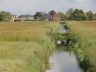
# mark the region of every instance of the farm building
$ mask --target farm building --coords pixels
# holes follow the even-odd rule
[[[51,20],[56,21],[60,21],[61,19],[61,18],[58,14],[54,14],[53,17],[53,19]]]
[[[22,20],[26,21],[30,21],[34,20],[34,17],[30,15],[21,15],[18,17]]]
[[[51,18],[52,17],[48,14],[44,14],[43,17],[44,21],[49,21]]]
[[[12,21],[11,19],[12,22],[16,21],[20,21],[20,17],[16,15],[12,15],[11,17]]]
[[[48,21],[50,21],[51,17],[51,16],[47,14],[43,14],[41,17],[37,17],[37,20]]]

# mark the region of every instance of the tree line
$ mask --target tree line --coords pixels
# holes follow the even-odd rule
[[[74,10],[71,8],[65,13],[69,15],[70,16],[66,19],[73,20],[94,20],[95,19],[96,21],[96,14],[95,14],[91,11],[86,12],[86,13],[81,9],[76,9]]]
[[[87,20],[96,20],[96,14],[95,14],[91,11],[86,12],[86,13],[81,9],[75,9],[71,8],[67,10],[66,13],[61,12],[57,12],[53,10],[49,11],[48,14],[49,16],[50,14],[53,19],[53,15],[58,14],[63,22],[63,20],[74,20],[78,21]],[[11,13],[10,12],[2,11],[0,13],[0,21],[10,21],[11,19]],[[34,20],[35,19],[38,17],[42,17],[44,15],[40,12],[36,12],[34,16]]]
[[[2,11],[0,13],[0,21],[10,21],[11,19],[11,13],[10,12]]]
[[[82,9],[75,9],[72,8],[68,9],[68,11],[66,13],[60,12],[57,13],[56,11],[52,10],[48,13],[48,14],[52,16],[53,19],[53,15],[58,14],[60,16],[61,20],[75,20],[79,21],[84,20],[96,20],[96,14],[94,14],[91,10],[85,13]],[[38,11],[35,15],[35,17],[39,17],[43,15],[39,12]]]

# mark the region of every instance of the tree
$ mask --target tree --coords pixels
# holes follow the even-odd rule
[[[10,21],[11,19],[11,13],[9,12],[1,11],[0,14],[0,21]]]
[[[59,12],[58,13],[58,14],[60,17],[62,21],[67,19],[66,15],[63,14],[65,13]]]
[[[81,8],[80,10],[80,14],[81,20],[86,20],[86,16],[83,10]]]
[[[71,8],[66,11],[66,15],[67,19],[73,20],[71,19],[73,19],[73,15],[72,15],[74,11],[73,8]]]
[[[49,13],[49,15],[51,15],[52,16],[52,20],[53,20],[53,15],[55,15],[57,13],[53,10],[52,9]]]
[[[83,10],[79,9],[75,9],[72,15],[74,16],[72,17],[76,20],[85,20],[86,19],[85,12],[84,14]]]
[[[34,16],[35,19],[39,18],[37,17],[42,17],[42,13],[40,12],[36,12],[36,14]]]
[[[70,15],[74,12],[73,8],[71,8],[67,10],[69,11],[65,12]]]
[[[93,12],[91,11],[89,11],[86,13],[88,20],[93,20],[94,16]]]
[[[94,14],[94,18],[96,21],[96,14]]]

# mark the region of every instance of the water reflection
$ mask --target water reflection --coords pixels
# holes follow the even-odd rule
[[[51,67],[50,65],[51,68],[45,71],[48,72],[80,72],[80,69],[77,62],[75,54],[74,54],[72,51],[71,56],[69,52],[62,51],[64,52],[56,52],[51,56],[50,56],[49,60]]]
[[[61,33],[66,33],[69,32],[65,29],[63,24],[60,24],[60,26],[58,32]]]

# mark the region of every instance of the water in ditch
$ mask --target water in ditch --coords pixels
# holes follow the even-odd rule
[[[70,52],[63,51],[61,52],[57,52],[53,53],[52,57],[51,55],[49,59],[50,67],[50,68],[45,71],[48,72],[80,72],[80,69],[77,62],[75,54],[72,52],[70,55]]]
[[[78,63],[75,55],[74,52],[70,52],[72,53],[66,51],[62,51],[60,52],[54,52],[53,55],[51,55],[49,59],[50,67],[50,68],[45,71],[48,72],[82,72],[80,70],[80,66],[79,68]],[[69,32],[65,29],[63,24],[60,24],[60,26],[58,32],[61,33],[66,33]]]

